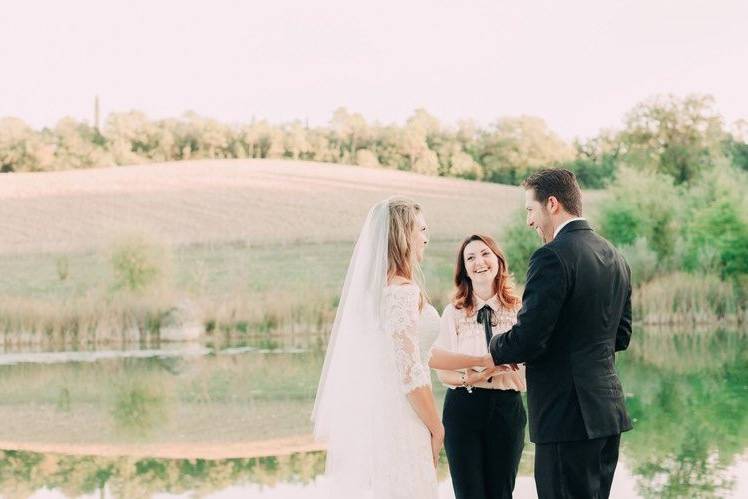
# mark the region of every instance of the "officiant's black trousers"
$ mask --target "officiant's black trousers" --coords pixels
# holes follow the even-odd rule
[[[605,499],[609,497],[612,481],[618,458],[620,434],[613,436],[580,441],[539,444],[535,444],[535,481],[539,499],[579,499],[584,498]]]
[[[473,389],[471,394],[465,388],[447,389],[442,420],[445,427],[445,445],[453,487],[456,499],[490,499],[511,498],[523,448],[527,418],[520,393],[510,390]]]

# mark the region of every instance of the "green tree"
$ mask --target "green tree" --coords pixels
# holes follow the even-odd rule
[[[674,264],[673,258],[679,234],[680,218],[684,210],[682,200],[682,189],[673,185],[672,177],[662,174],[638,171],[623,167],[619,172],[616,182],[611,185],[611,197],[604,204],[601,214],[601,232],[604,237],[619,245],[629,245],[639,238],[645,238],[662,263],[667,266]]]
[[[736,276],[748,273],[748,224],[741,219],[735,205],[728,200],[719,200],[705,210],[698,213],[688,227],[687,251],[685,263],[689,270],[694,270],[706,268],[716,270],[723,278]]]
[[[733,131],[727,135],[724,145],[725,154],[730,158],[732,165],[744,171],[748,171],[748,121],[743,119],[736,122],[733,127]]]
[[[509,224],[505,227],[501,238],[503,249],[507,258],[510,271],[515,276],[515,280],[520,283],[525,281],[530,258],[534,251],[543,244],[536,232],[527,226],[525,210],[521,208],[513,215]]]
[[[331,125],[332,131],[331,138],[339,151],[338,162],[352,164],[358,148],[366,148],[371,138],[368,124],[362,115],[358,113],[350,113],[344,106],[335,111],[331,120]]]
[[[549,167],[573,160],[575,156],[574,148],[549,129],[545,121],[540,118],[528,116],[515,117],[503,118],[497,121],[492,129],[485,131],[480,138],[479,161],[484,167],[484,178],[490,181],[517,185],[532,172],[545,167]]]
[[[625,128],[620,135],[623,151],[623,158],[627,164],[642,169],[670,175],[677,184],[688,182],[698,177],[703,170],[712,167],[716,159],[722,156],[722,144],[725,135],[722,126],[722,119],[714,109],[714,100],[711,96],[701,95],[692,95],[682,98],[671,95],[654,97],[639,104],[627,115]]]
[[[105,149],[106,140],[95,128],[70,118],[64,118],[58,122],[54,129],[49,132],[52,136],[55,144],[55,156],[53,168],[59,170],[74,168],[87,168],[101,166],[114,166],[114,157]]]
[[[41,135],[35,132],[22,120],[15,118],[0,118],[0,172],[42,171],[50,169],[53,163],[55,148],[54,144],[45,143]]]
[[[579,141],[575,142],[576,158],[561,165],[565,168],[575,173],[579,184],[584,188],[602,189],[606,187],[614,180],[618,165],[618,161],[621,145],[614,132],[604,130],[598,136],[583,142]]]

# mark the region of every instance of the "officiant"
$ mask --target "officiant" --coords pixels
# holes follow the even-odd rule
[[[475,356],[488,355],[488,344],[493,335],[506,332],[515,324],[521,301],[514,292],[510,273],[503,253],[493,239],[484,235],[472,235],[463,241],[459,249],[455,270],[453,298],[442,314],[440,332],[430,352],[429,365],[436,370],[440,381],[448,387],[443,408],[443,422],[445,429],[445,446],[456,499],[488,499],[511,498],[524,444],[524,431],[527,419],[520,393],[526,390],[524,366],[504,365],[491,369],[454,369],[444,352]]]

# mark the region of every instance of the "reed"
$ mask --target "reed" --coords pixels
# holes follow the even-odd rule
[[[633,315],[635,320],[650,325],[690,325],[727,323],[728,324],[745,324],[748,314],[739,284],[721,280],[717,275],[701,274],[688,274],[679,272],[656,278],[644,284],[634,291]]]
[[[209,338],[233,337],[254,334],[300,336],[328,333],[332,325],[339,297],[339,287],[331,282],[315,283],[314,279],[298,279],[296,283],[287,282],[273,290],[266,282],[257,289],[239,287],[230,293],[186,294],[171,287],[160,287],[146,294],[120,293],[93,290],[86,295],[61,299],[7,296],[0,300],[0,332],[6,350],[25,345],[44,344],[67,345],[83,348],[87,345],[117,344],[156,341],[166,325],[174,326],[174,310],[184,311],[180,303],[188,302],[190,308],[186,312]],[[680,273],[657,278],[636,289],[633,296],[633,312],[635,322],[649,326],[671,326],[680,331],[691,330],[695,326],[742,325],[747,323],[748,313],[738,286],[709,275],[696,276]],[[451,289],[450,272],[446,259],[427,268],[427,289],[433,305],[440,311],[448,302]]]
[[[171,308],[174,299],[168,294],[136,296],[119,296],[115,299],[93,294],[60,302],[27,298],[6,297],[0,301],[0,332],[5,349],[12,349],[21,345],[50,344],[80,347],[113,343],[145,342],[160,330],[163,319]]]

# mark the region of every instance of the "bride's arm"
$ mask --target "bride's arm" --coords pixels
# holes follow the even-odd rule
[[[388,313],[386,324],[387,331],[391,336],[393,343],[397,373],[400,379],[402,390],[419,418],[428,429],[431,435],[430,441],[434,467],[438,464],[439,455],[444,439],[444,429],[436,409],[430,379],[430,370],[422,363],[418,346],[418,337],[417,326],[419,314],[420,291],[413,285],[406,285],[397,289],[395,299]]]
[[[494,366],[493,362],[490,355],[476,356],[463,354],[447,351],[434,345],[430,352],[429,366],[434,369],[441,370],[448,370],[453,371],[459,369],[463,369],[478,366],[486,368],[490,368]]]
[[[421,386],[410,391],[407,395],[408,400],[420,419],[428,429],[432,435],[443,439],[444,435],[444,429],[437,412],[432,390],[430,386]]]
[[[436,371],[438,379],[444,384],[451,386],[461,386],[464,374],[456,371],[444,370],[437,370]]]
[[[439,456],[444,443],[445,433],[444,427],[440,420],[436,409],[432,390],[430,385],[416,388],[407,394],[408,400],[418,416],[428,429],[431,435],[430,441],[432,453],[432,461],[435,468],[438,467]]]
[[[419,311],[420,292],[416,286],[406,285],[397,290],[396,303],[388,313],[387,329],[393,340],[396,365],[402,388],[410,403],[421,420],[432,434],[432,440],[443,440],[444,430],[437,412],[431,387],[429,371],[421,361],[418,345],[417,326]]]

